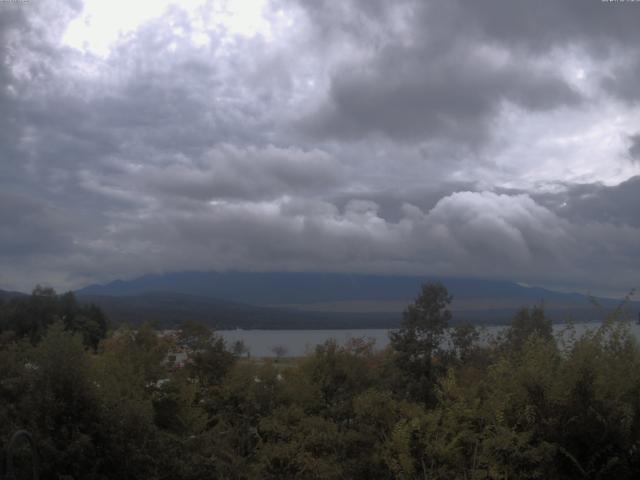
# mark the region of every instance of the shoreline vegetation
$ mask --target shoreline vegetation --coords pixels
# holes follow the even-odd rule
[[[452,326],[451,297],[443,284],[424,284],[414,302],[406,307],[400,327],[390,335],[390,344],[380,351],[367,339],[354,338],[343,345],[329,340],[304,357],[290,356],[286,345],[274,345],[274,358],[254,358],[241,341],[230,344],[203,325],[187,322],[174,331],[161,333],[147,325],[109,330],[106,316],[98,307],[78,304],[72,294],[57,295],[51,289],[36,288],[30,297],[0,300],[0,441],[4,447],[12,431],[23,427],[34,433],[42,461],[42,478],[107,479],[190,479],[213,478],[240,479],[491,479],[576,478],[633,479],[640,473],[640,346],[630,330],[630,316],[623,304],[591,331],[580,334],[569,324],[561,336],[554,336],[551,322],[542,307],[522,308],[502,333],[482,342],[477,328],[469,324]],[[449,339],[450,348],[441,348],[445,337]]]

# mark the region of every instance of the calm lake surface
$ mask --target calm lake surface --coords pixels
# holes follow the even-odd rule
[[[229,345],[238,340],[242,340],[249,349],[251,355],[259,357],[274,357],[275,355],[272,349],[277,346],[283,346],[286,350],[286,356],[300,356],[313,352],[316,346],[321,344],[330,339],[335,339],[339,344],[343,344],[352,338],[367,338],[375,340],[376,348],[382,349],[388,345],[390,329],[353,329],[349,330],[223,330],[217,331],[226,341]],[[489,326],[480,328],[484,339],[498,334],[506,328],[505,326]],[[595,329],[601,324],[595,323],[579,323],[574,325],[577,334],[580,335],[586,331]],[[631,324],[631,330],[636,337],[640,339],[640,325]],[[567,326],[563,324],[555,324],[554,329],[559,336]]]

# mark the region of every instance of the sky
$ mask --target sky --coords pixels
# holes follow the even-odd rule
[[[589,0],[339,0],[198,0],[139,2],[120,0],[0,0],[0,288],[28,291],[38,282],[62,290],[150,273],[196,270],[305,271],[426,275],[506,279],[558,289],[621,294],[640,284],[640,2]]]

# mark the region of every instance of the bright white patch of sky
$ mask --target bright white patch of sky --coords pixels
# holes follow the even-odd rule
[[[192,42],[197,45],[206,44],[208,37],[206,33],[210,30],[222,30],[232,35],[252,36],[259,35],[269,38],[272,34],[272,23],[264,16],[267,0],[219,0],[212,2],[208,0],[163,0],[143,1],[117,0],[85,0],[82,12],[79,16],[70,22],[62,40],[62,44],[103,57],[108,55],[112,48],[122,36],[134,31],[146,22],[159,18],[172,6],[178,7],[188,13],[191,19],[191,25],[194,30],[191,37]],[[174,33],[179,36],[183,33],[177,28]]]

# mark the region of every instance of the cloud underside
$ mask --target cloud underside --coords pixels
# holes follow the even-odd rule
[[[0,155],[3,171],[0,188],[0,287],[27,289],[38,281],[64,288],[151,272],[197,269],[304,270],[455,275],[500,278],[576,288],[625,290],[638,284],[640,231],[640,161],[638,76],[640,72],[640,7],[596,1],[495,2],[363,1],[340,2],[275,0],[265,3],[262,14],[270,31],[243,35],[206,24],[207,14],[175,5],[118,37],[105,54],[64,43],[69,24],[83,14],[82,2],[49,0],[37,3],[0,5]]]
[[[2,262],[35,276],[57,276],[59,271],[72,271],[74,276],[88,282],[96,278],[92,266],[99,261],[105,277],[134,276],[142,272],[220,269],[259,270],[308,270],[321,271],[455,275],[521,279],[560,286],[579,285],[595,289],[605,280],[622,288],[636,281],[639,262],[634,259],[640,235],[638,226],[596,222],[584,224],[569,221],[539,204],[526,194],[508,195],[489,192],[456,192],[439,200],[431,210],[425,212],[415,205],[403,203],[400,218],[392,222],[383,218],[376,202],[352,199],[341,210],[328,201],[290,198],[267,202],[214,201],[206,204],[113,213],[108,222],[96,231],[83,231],[80,240],[58,233],[65,226],[53,223],[54,213],[35,209],[29,220],[40,222],[37,230],[28,223],[12,226],[12,235],[0,237],[2,244],[15,247],[4,252]],[[36,240],[26,244],[18,242],[19,237],[30,237]],[[591,277],[596,268],[600,275]]]

